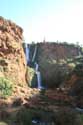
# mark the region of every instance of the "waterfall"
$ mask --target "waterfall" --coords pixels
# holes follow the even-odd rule
[[[37,76],[38,86],[39,89],[42,88],[41,85],[41,75],[39,71],[36,72]]]
[[[38,89],[44,89],[44,87],[42,87],[41,82],[41,74],[39,70],[39,66],[37,62],[36,62],[35,61],[35,58],[37,54],[37,45],[35,45],[35,47],[32,58],[32,62],[34,62],[36,63],[33,64],[35,64],[35,70],[37,78],[37,83]],[[28,46],[26,42],[25,44],[25,51],[27,64],[29,64],[31,62],[30,57],[30,49],[29,44]]]
[[[35,47],[34,53],[32,58],[32,62],[34,62],[36,56],[37,50],[37,44]]]
[[[35,65],[35,69],[37,77],[38,88],[41,89],[42,88],[41,83],[41,74],[39,70],[39,66],[36,62]]]
[[[29,52],[30,54],[29,46],[29,44],[28,46],[26,42],[25,44],[25,48],[26,60],[28,64],[30,61]]]
[[[35,71],[37,72],[39,70],[39,66],[36,62],[35,64]]]

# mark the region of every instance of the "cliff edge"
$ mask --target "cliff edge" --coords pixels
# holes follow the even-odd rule
[[[24,52],[22,46],[22,42],[23,38],[22,34],[23,32],[22,28],[17,25],[9,20],[7,20],[2,17],[0,17],[0,77],[4,77],[10,79],[13,83],[18,84],[25,84],[26,82],[25,73],[26,75],[26,64]]]

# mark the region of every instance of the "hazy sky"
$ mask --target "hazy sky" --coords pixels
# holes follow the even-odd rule
[[[60,41],[75,42],[79,41],[81,45],[83,41],[83,0],[0,0],[0,15],[8,19],[10,19],[19,25],[24,29],[24,35],[26,42],[37,41],[43,41],[43,40],[45,36],[46,41],[54,41],[58,40]]]

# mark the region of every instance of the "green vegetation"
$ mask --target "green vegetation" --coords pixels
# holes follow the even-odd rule
[[[17,115],[17,119],[18,123],[22,124],[23,125],[32,125],[32,119],[31,121],[32,117],[32,113],[31,112],[24,109],[24,110],[19,111]]]
[[[0,96],[2,97],[6,97],[11,95],[12,93],[12,83],[10,82],[11,81],[3,77],[0,77]]]
[[[80,114],[80,117],[82,121],[82,125],[83,125],[83,114]]]
[[[45,121],[43,122],[47,121],[50,122],[52,120],[51,117],[53,113],[54,112],[46,112],[40,109],[21,109],[17,114],[17,119],[18,125],[20,124],[25,125],[33,125],[32,120],[36,120],[34,119],[41,121]]]
[[[27,79],[29,87],[33,87],[31,86],[35,87],[36,85],[36,77],[35,70],[33,68],[29,67],[27,67]]]
[[[78,63],[80,64],[76,65],[73,71],[77,76],[82,77],[83,77],[83,64],[82,63]]]
[[[47,89],[42,88],[40,92],[40,95],[43,95],[44,97],[46,90]]]
[[[63,109],[56,112],[58,113],[50,111],[45,111],[40,109],[36,109],[32,108],[34,109],[28,109],[24,108],[22,109],[17,113],[16,120],[18,124],[18,125],[22,124],[20,125],[32,125],[32,120],[37,120],[45,122],[52,123],[52,122],[57,125],[82,125],[82,121],[79,114],[78,114],[72,109],[65,109],[65,110]]]
[[[59,111],[56,116],[56,120],[58,124],[56,125],[60,124],[61,125],[82,125],[82,121],[79,114],[77,114],[73,109],[69,109],[65,110],[63,109]]]

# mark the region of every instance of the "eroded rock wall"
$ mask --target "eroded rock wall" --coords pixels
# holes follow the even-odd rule
[[[26,82],[25,73],[26,75],[26,65],[25,56],[22,46],[22,42],[23,38],[22,34],[23,32],[22,28],[17,25],[9,20],[7,20],[2,17],[0,17],[0,77],[4,77],[3,76],[7,78],[12,80],[15,84],[25,84]]]
[[[71,72],[74,67],[75,67],[76,63],[73,63],[77,61],[76,59],[74,62],[74,58],[80,54],[82,54],[81,48],[76,45],[64,43],[54,43],[44,42],[42,43],[36,43],[38,44],[32,43],[30,46],[30,59],[32,62],[32,59],[36,45],[37,47],[37,51],[36,56],[33,63],[37,62],[39,65],[39,70],[41,73],[42,80],[42,84],[46,85],[48,88],[48,86],[51,87],[55,87],[53,86],[57,87],[62,83],[64,83],[64,81],[69,72]]]

